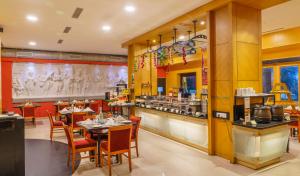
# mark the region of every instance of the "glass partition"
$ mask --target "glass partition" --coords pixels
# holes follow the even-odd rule
[[[274,72],[273,68],[263,68],[263,92],[266,93],[270,93],[271,89],[272,90],[274,79]]]
[[[299,78],[298,70],[298,66],[283,66],[285,67],[280,67],[280,78],[282,83],[286,83],[286,84],[288,88],[291,93],[291,96],[292,100],[297,101],[298,101],[298,76]],[[282,101],[283,100],[286,100],[287,98],[285,94],[281,96]]]

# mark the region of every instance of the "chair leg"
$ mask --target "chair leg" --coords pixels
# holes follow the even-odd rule
[[[120,164],[122,164],[122,154],[120,154],[118,155]]]
[[[52,143],[53,140],[53,128],[51,126],[50,133],[50,139]]]
[[[74,173],[75,167],[75,163],[76,157],[75,159],[76,155],[76,153],[74,150],[72,153],[72,173]]]
[[[109,176],[111,176],[112,175],[111,170],[111,156],[109,152],[108,154],[107,158],[108,156],[107,162],[108,160],[108,164]]]
[[[131,158],[131,151],[129,148],[128,155],[129,168],[130,172],[132,171],[132,167]]]
[[[138,139],[136,137],[135,142],[136,154],[138,158],[139,156],[138,143]]]
[[[69,167],[70,160],[71,150],[69,146],[68,149],[68,157],[67,166]]]
[[[100,167],[103,167],[104,165],[104,163],[102,154],[102,150],[101,147],[99,153],[100,151]]]
[[[97,149],[95,149],[94,152],[94,157],[96,168],[98,165],[98,156]]]

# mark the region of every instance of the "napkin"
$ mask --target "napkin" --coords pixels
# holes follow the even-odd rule
[[[115,123],[113,119],[111,118],[109,118],[105,124],[105,125],[109,126],[113,126]]]
[[[120,116],[116,117],[116,121],[121,122],[119,121],[124,121],[126,119],[124,118],[123,117],[119,115]]]
[[[85,124],[93,124],[93,120],[88,119],[82,122]]]
[[[62,113],[69,112],[69,110],[68,110],[65,108],[60,111]]]
[[[72,112],[81,112],[82,110],[80,108],[74,107],[74,111]]]
[[[90,108],[88,107],[84,109],[83,112],[95,112]]]
[[[84,102],[86,103],[89,103],[89,100],[87,99],[86,98]]]

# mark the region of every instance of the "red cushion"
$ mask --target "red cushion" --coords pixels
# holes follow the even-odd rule
[[[90,139],[86,139],[84,140],[74,141],[74,144],[76,149],[83,148],[92,147],[97,145],[96,141]]]
[[[54,121],[53,124],[55,126],[63,126],[64,123],[61,121]]]

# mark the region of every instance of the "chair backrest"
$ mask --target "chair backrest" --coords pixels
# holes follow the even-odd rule
[[[135,116],[131,115],[133,116],[130,116],[130,120],[133,122],[132,126],[133,124],[132,131],[132,139],[134,139],[138,137],[138,133],[140,126],[141,121],[141,117]]]
[[[63,125],[64,130],[68,141],[68,146],[72,148],[74,148],[73,137],[73,133],[70,131],[72,131],[72,127],[66,126],[68,125]]]
[[[90,108],[95,112],[98,114],[99,112],[99,103],[97,102],[91,102],[90,104]]]
[[[53,118],[51,113],[47,110],[49,121],[52,128],[54,124]]]
[[[85,116],[87,116],[87,113],[85,112],[73,112],[72,115],[72,121],[71,125],[74,129],[74,127],[78,127],[77,122],[82,121],[86,120],[85,119]]]
[[[132,127],[131,125],[127,125],[125,126],[118,126],[109,128],[108,135],[108,152],[112,152],[124,150],[130,150],[131,136]]]
[[[35,115],[35,108],[36,107],[32,106],[27,105],[29,106],[24,106],[23,109],[23,117],[34,117]]]
[[[67,102],[63,102],[65,103],[58,104],[58,105],[57,108],[58,106],[58,111],[59,111],[69,106],[69,103]]]
[[[85,102],[83,101],[78,101],[75,103],[75,107],[80,107],[84,108],[85,106]]]

